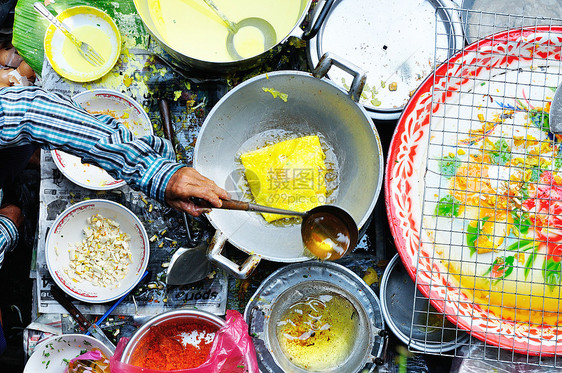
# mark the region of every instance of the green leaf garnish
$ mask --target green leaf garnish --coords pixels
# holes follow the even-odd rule
[[[548,132],[550,132],[549,119],[549,113],[546,112],[542,110],[533,109],[529,111],[529,117],[534,125],[543,131]]]
[[[551,258],[548,258],[543,264],[544,275],[545,281],[551,291],[554,291],[556,287],[560,284],[561,280],[561,275],[562,263],[555,261]]]
[[[490,152],[490,158],[492,163],[499,165],[504,165],[511,161],[511,150],[508,144],[505,139],[500,139],[494,143],[495,150]]]
[[[527,278],[527,277],[536,259],[537,255],[537,251],[536,250],[530,254],[525,263],[525,267],[524,274],[526,280]]]
[[[508,251],[516,251],[514,250],[523,251],[528,251],[528,250],[533,248],[538,245],[533,241],[531,240],[521,240],[514,243],[505,249]]]
[[[459,216],[460,203],[456,202],[452,195],[448,195],[440,199],[436,207],[435,212],[435,216],[448,217]]]
[[[467,227],[467,244],[470,250],[472,256],[477,250],[476,243],[480,235],[484,224],[490,217],[485,217],[481,220],[476,221],[476,225],[473,224],[473,222],[470,222]]]
[[[532,225],[532,223],[529,218],[529,214],[527,213],[523,213],[519,216],[515,211],[511,211],[511,212],[513,219],[513,226],[517,231],[520,234],[527,234],[529,230]]]
[[[461,163],[460,159],[456,156],[450,157],[452,156],[445,156],[440,160],[439,165],[441,173],[443,176],[448,178],[453,176],[456,174],[457,170]]]
[[[484,274],[485,275],[492,273],[496,283],[510,275],[513,272],[514,266],[513,264],[516,257],[513,256],[501,257],[497,257],[492,264]]]

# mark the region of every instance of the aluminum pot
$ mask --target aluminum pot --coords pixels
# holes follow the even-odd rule
[[[200,172],[231,192],[233,198],[242,199],[247,198],[232,181],[243,177],[243,168],[239,160],[241,146],[251,138],[271,130],[283,130],[295,133],[311,134],[320,133],[334,152],[339,164],[339,186],[334,204],[346,209],[354,219],[360,229],[367,223],[380,192],[383,172],[382,148],[378,134],[364,108],[357,103],[364,81],[365,74],[345,60],[326,53],[312,74],[298,71],[279,71],[257,76],[242,83],[223,97],[210,112],[200,131],[194,151],[193,166]],[[284,226],[268,224],[257,213],[214,209],[208,215],[210,222],[217,230],[209,248],[208,256],[211,260],[237,277],[246,278],[262,258],[279,262],[297,262],[311,259],[306,253],[302,242],[299,225]],[[323,76],[335,65],[355,75],[350,90],[345,92]],[[251,256],[240,266],[221,255],[226,240]],[[288,95],[286,103],[263,89],[271,88]]]
[[[121,357],[120,361],[126,363],[132,363],[132,359],[134,355],[135,349],[141,345],[140,343],[147,334],[151,327],[159,325],[162,326],[168,323],[187,322],[203,322],[217,327],[218,329],[225,325],[225,320],[208,312],[199,310],[185,309],[178,309],[160,314],[152,318],[142,325],[132,336],[126,346]]]
[[[322,9],[318,9],[318,15],[315,22],[310,24],[304,32],[301,27],[312,5],[313,0],[301,0],[300,15],[293,28],[290,32],[285,35],[277,35],[277,43],[269,49],[258,55],[251,57],[229,62],[206,61],[195,58],[194,57],[176,50],[173,45],[169,44],[158,30],[151,16],[150,7],[150,0],[134,0],[135,7],[148,32],[177,63],[189,68],[216,75],[249,69],[260,64],[272,54],[278,52],[280,48],[276,48],[282,44],[291,36],[300,38],[307,40],[315,36],[325,18],[334,0],[328,0],[322,5]],[[194,32],[186,33],[185,38],[189,37],[200,38],[199,33],[195,31]]]

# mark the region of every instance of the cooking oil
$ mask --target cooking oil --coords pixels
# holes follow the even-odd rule
[[[307,249],[313,254],[319,258],[325,260],[335,260],[340,258],[346,253],[350,246],[350,233],[343,222],[331,213],[323,212],[318,212],[309,217],[306,221],[302,231],[302,235],[303,241]]]
[[[289,307],[282,315],[276,325],[276,335],[282,352],[295,365],[310,371],[319,371],[333,368],[345,362],[353,350],[359,326],[359,318],[354,306],[346,299],[340,295],[332,293],[321,293],[316,295],[307,297]]]

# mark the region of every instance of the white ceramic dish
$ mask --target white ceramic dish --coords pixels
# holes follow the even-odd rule
[[[130,210],[115,202],[104,200],[86,200],[71,206],[61,213],[57,218],[48,234],[46,242],[46,260],[49,271],[56,284],[68,294],[79,300],[92,303],[102,303],[117,299],[131,290],[137,285],[146,269],[148,263],[150,250],[148,236],[141,222]],[[116,287],[109,288],[95,285],[87,281],[75,282],[63,271],[69,266],[70,261],[68,251],[69,245],[83,240],[83,229],[87,224],[87,219],[97,213],[106,218],[114,220],[120,224],[120,230],[130,236],[129,244],[132,254],[132,261],[129,265],[127,274]]]
[[[46,373],[63,373],[69,361],[82,354],[84,350],[90,350],[95,347],[99,348],[107,357],[111,357],[113,354],[105,345],[96,339],[90,336],[79,334],[65,334],[67,335],[54,336],[47,339],[36,346],[33,353],[26,364],[23,373],[35,373],[39,372]]]
[[[89,112],[102,112],[109,111],[115,116],[120,118],[119,121],[132,131],[135,136],[139,137],[153,134],[153,129],[149,117],[140,104],[132,98],[114,90],[102,89],[97,89],[80,93],[74,96],[73,100]],[[108,190],[120,187],[126,184],[124,180],[116,180],[112,177],[104,170],[96,166],[82,163],[79,157],[54,149],[51,153],[54,161],[58,168],[69,180],[78,185],[85,188],[95,190]]]

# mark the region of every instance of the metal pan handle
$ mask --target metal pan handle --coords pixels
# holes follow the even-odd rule
[[[386,356],[389,340],[389,335],[388,330],[375,328],[375,334],[383,339],[383,345],[382,349],[379,354],[375,357],[374,362],[377,366],[380,366],[384,364]]]
[[[322,4],[319,2],[316,6],[318,10],[321,5],[323,6],[315,20],[311,21],[310,25],[306,31],[303,34],[301,38],[304,40],[309,40],[316,36],[321,27],[330,11],[335,0],[327,0],[322,2]]]
[[[358,102],[359,100],[367,79],[365,71],[348,61],[330,52],[326,52],[319,61],[312,74],[316,77],[321,79],[326,76],[331,67],[335,65],[354,77],[350,87],[348,94],[353,101]]]
[[[256,254],[250,255],[241,266],[233,262],[221,254],[228,237],[221,231],[217,230],[209,246],[207,255],[210,261],[222,268],[237,278],[242,279],[248,278],[252,273],[261,260],[261,256]]]

